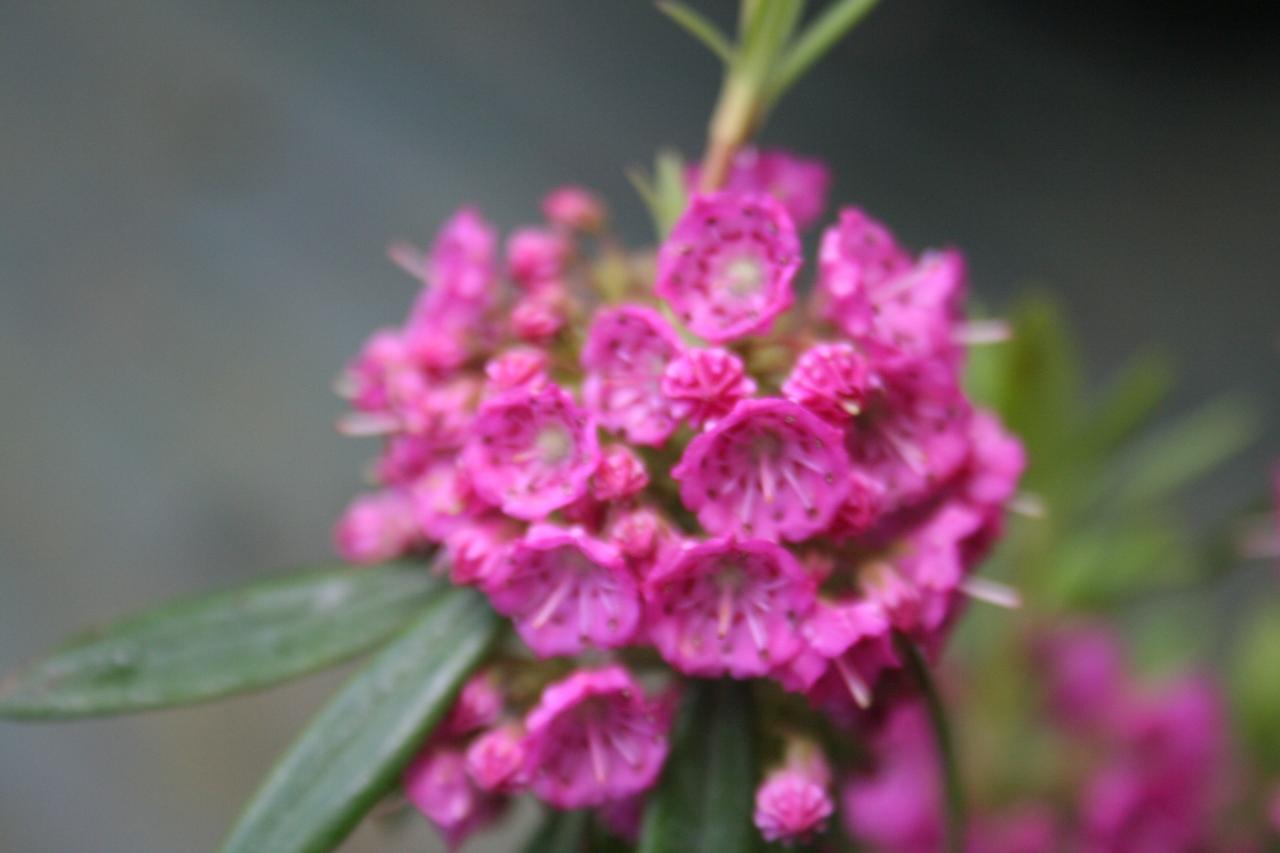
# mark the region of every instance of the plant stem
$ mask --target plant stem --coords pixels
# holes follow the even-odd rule
[[[895,642],[906,663],[907,670],[916,682],[925,701],[936,744],[941,774],[943,779],[946,811],[945,822],[947,849],[950,853],[964,853],[965,799],[955,746],[943,702],[923,655],[915,644],[900,634],[895,634]]]

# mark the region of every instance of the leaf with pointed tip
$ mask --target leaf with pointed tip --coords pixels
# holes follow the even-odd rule
[[[392,786],[427,735],[446,712],[465,679],[478,666],[498,633],[500,622],[481,596],[469,589],[452,588],[437,594],[418,619],[353,677],[310,723],[281,760],[277,763],[225,842],[222,853],[316,853],[333,849]]]
[[[757,783],[754,750],[752,697],[749,684],[742,681],[690,681],[675,729],[670,756],[657,789],[650,797],[643,823],[638,853],[698,853],[705,850],[720,853],[740,853],[758,850],[759,836],[752,820],[754,790]]]
[[[0,718],[59,719],[140,711],[196,702],[260,688],[343,661],[382,642],[415,615],[443,585],[420,563],[397,563],[365,568],[342,566],[263,581],[210,596],[164,605],[67,645],[0,683]]]

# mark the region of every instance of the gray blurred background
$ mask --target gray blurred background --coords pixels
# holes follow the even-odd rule
[[[505,227],[532,218],[544,190],[571,179],[606,192],[630,236],[647,240],[647,222],[621,171],[667,143],[695,153],[718,81],[712,59],[641,0],[550,2],[351,0],[4,0],[0,17],[0,669],[7,670],[83,626],[105,622],[155,600],[225,586],[330,555],[329,528],[373,447],[337,438],[329,380],[370,329],[400,317],[413,290],[382,258],[388,239],[426,237],[459,202],[474,201]],[[839,171],[836,198],[865,204],[915,245],[955,243],[969,251],[978,297],[997,308],[1028,286],[1053,287],[1083,332],[1095,377],[1136,349],[1160,341],[1176,356],[1185,379],[1171,412],[1229,387],[1258,397],[1269,431],[1252,453],[1209,486],[1205,505],[1222,508],[1257,488],[1260,462],[1279,453],[1280,301],[1280,57],[1276,3],[1236,0],[1202,3],[889,0],[782,105],[765,140],[828,158]],[[326,675],[257,697],[137,718],[41,727],[0,726],[0,851],[198,851],[212,848],[263,773],[337,679]],[[417,820],[396,831],[362,827],[349,850],[436,850],[435,841]],[[700,5],[725,18],[730,4],[709,0]]]

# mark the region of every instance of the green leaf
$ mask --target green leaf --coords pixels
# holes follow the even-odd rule
[[[1280,638],[1280,604],[1272,604],[1256,614],[1244,632],[1232,661],[1231,678],[1233,705],[1251,759],[1268,775],[1280,772],[1280,702]]]
[[[1136,448],[1126,464],[1117,469],[1123,481],[1118,484],[1117,502],[1123,506],[1141,506],[1170,496],[1203,476],[1247,445],[1255,437],[1258,427],[1258,417],[1254,408],[1239,399],[1226,398],[1207,404],[1162,429]]]
[[[441,719],[466,678],[481,661],[498,632],[500,622],[479,594],[460,587],[438,593],[421,616],[347,683],[308,726],[274,768],[223,845],[223,853],[298,853],[332,850],[395,782],[433,726]]]
[[[715,54],[726,65],[734,60],[734,50],[729,40],[715,24],[695,9],[675,0],[660,0],[657,5],[658,10],[665,14]]]
[[[1154,410],[1165,399],[1172,388],[1175,378],[1168,357],[1159,352],[1151,351],[1131,358],[1110,382],[1102,399],[1095,404],[1091,417],[1083,432],[1081,443],[1086,455],[1092,458],[1104,458],[1117,450],[1147,425]]]
[[[638,853],[740,853],[757,849],[759,836],[752,822],[753,794],[757,781],[754,750],[752,697],[749,684],[731,680],[690,682],[676,726],[666,768],[645,812]]]
[[[588,849],[587,840],[590,812],[585,810],[569,811],[561,811],[550,809],[538,831],[523,848],[524,853],[583,853]]]
[[[56,719],[131,712],[195,702],[263,687],[345,660],[385,640],[417,612],[441,586],[423,564],[399,563],[367,568],[333,568],[264,581],[203,598],[165,605],[73,642],[0,684],[0,716],[31,719]]]
[[[767,102],[773,104],[813,65],[819,60],[876,5],[877,0],[835,0],[797,38],[776,66],[772,74],[767,94]]]

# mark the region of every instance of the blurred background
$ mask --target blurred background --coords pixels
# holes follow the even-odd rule
[[[469,200],[505,227],[535,218],[541,193],[560,182],[581,182],[607,195],[630,238],[648,241],[648,220],[622,173],[666,144],[696,154],[719,79],[713,59],[644,2],[245,0],[7,0],[0,10],[0,671],[10,669],[82,627],[107,622],[148,602],[229,585],[330,556],[329,529],[374,447],[335,436],[329,381],[371,328],[400,318],[414,289],[382,256],[390,238],[425,240],[452,209]],[[1168,413],[1229,389],[1258,399],[1265,437],[1196,495],[1196,512],[1219,516],[1259,489],[1263,463],[1280,454],[1280,239],[1280,13],[1266,0],[1189,3],[888,0],[781,105],[764,140],[830,160],[838,175],[834,200],[864,204],[913,245],[959,244],[969,255],[977,298],[996,311],[1029,287],[1054,291],[1083,338],[1090,376],[1100,377],[1134,350],[1159,344],[1173,356],[1183,380]],[[51,726],[0,725],[0,850],[107,853],[212,849],[277,754],[342,673],[222,704],[124,719]],[[440,850],[421,820],[396,829],[362,827],[349,850]],[[733,14],[727,0],[694,4],[723,19]]]

